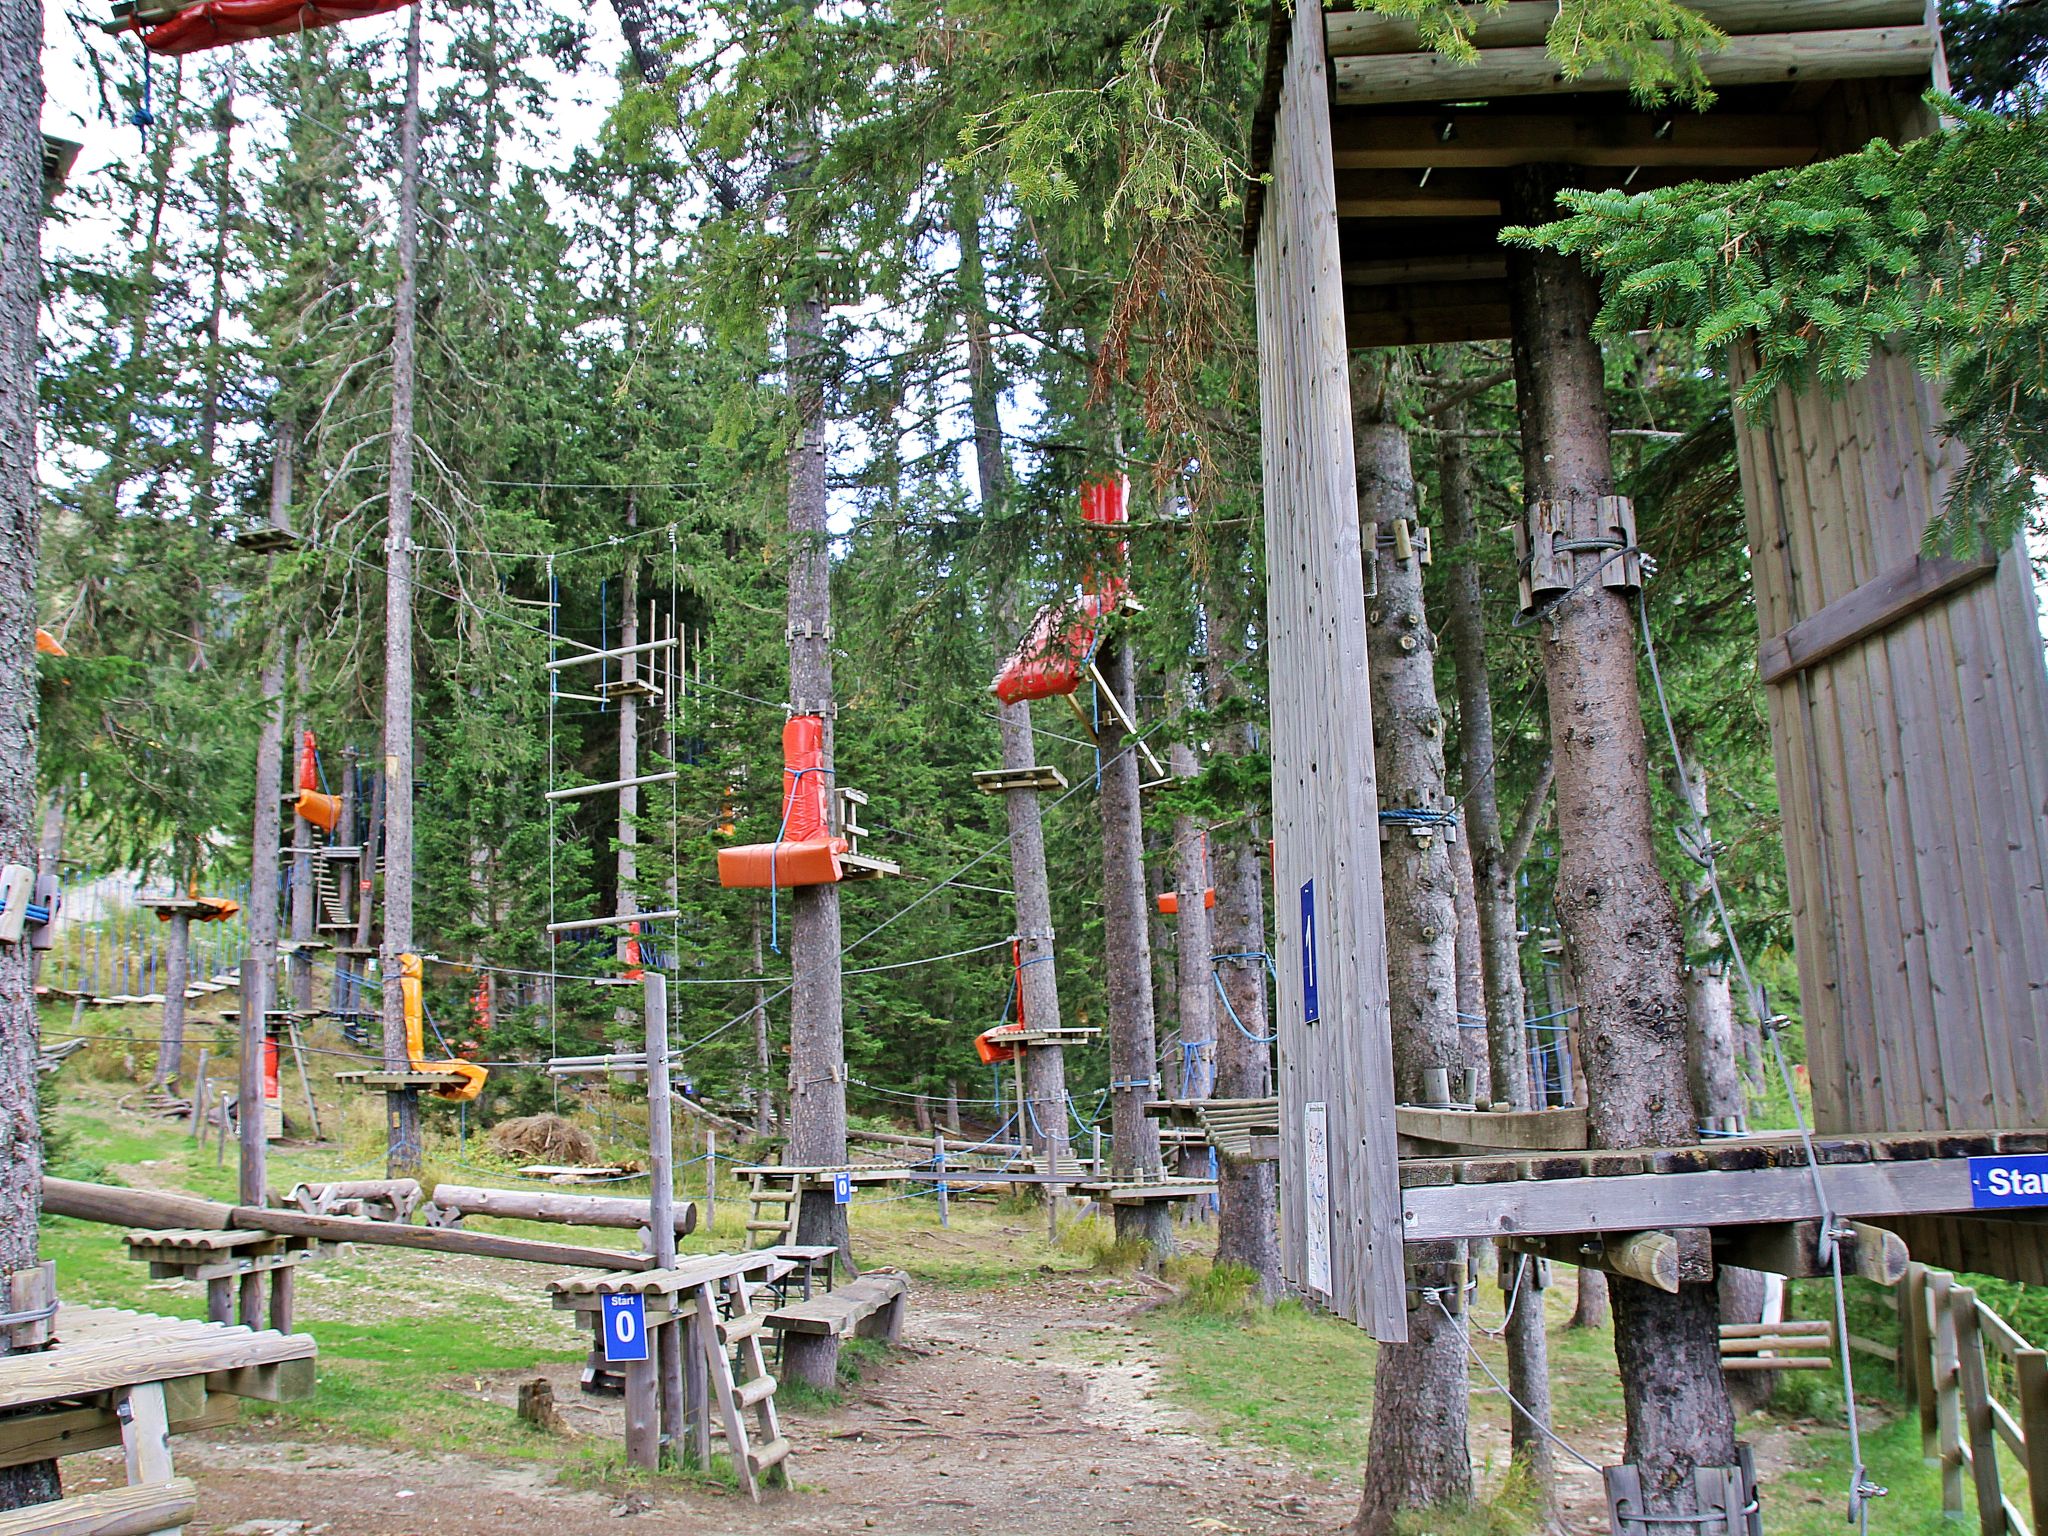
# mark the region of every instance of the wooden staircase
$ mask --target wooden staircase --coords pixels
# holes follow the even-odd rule
[[[755,1171],[751,1176],[750,1200],[752,1204],[746,1229],[751,1248],[775,1248],[794,1241],[800,1198],[800,1175],[794,1172],[772,1171]]]

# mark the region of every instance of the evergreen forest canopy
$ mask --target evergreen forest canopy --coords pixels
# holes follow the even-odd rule
[[[716,882],[718,847],[777,838],[786,673],[787,310],[822,294],[819,379],[828,420],[839,778],[869,793],[867,846],[905,873],[846,891],[847,1089],[856,1114],[899,1115],[910,1093],[987,1095],[972,1036],[1002,1017],[1012,984],[1003,807],[969,776],[1000,761],[989,679],[1037,606],[1112,555],[1077,516],[1082,481],[1127,472],[1142,727],[1204,751],[1202,772],[1149,799],[1153,889],[1168,889],[1172,817],[1239,818],[1263,799],[1258,423],[1241,197],[1266,18],[1236,5],[615,3],[612,13],[546,0],[430,5],[419,287],[417,676],[419,945],[451,963],[502,968],[494,1059],[602,1050],[615,1031],[612,993],[534,978],[614,972],[608,944],[548,946],[547,922],[617,910],[610,801],[545,802],[547,788],[614,777],[616,709],[549,690],[551,639],[616,645],[627,581],[687,638],[687,688],[641,761],[677,777],[641,796],[642,905],[672,908],[678,1069],[715,1097],[761,1085],[748,1011],[786,975],[784,908]],[[261,661],[273,636],[288,638],[287,719],[315,733],[329,780],[379,757],[400,26],[367,24],[159,64],[144,74],[132,45],[52,21],[98,98],[54,104],[138,124],[115,163],[71,182],[51,212],[42,370],[46,511],[39,616],[70,654],[42,659],[42,781],[81,856],[205,886],[246,872]],[[1943,536],[2001,538],[2038,509],[2044,453],[2041,5],[1962,2],[1949,18],[1955,126],[1939,139],[1733,187],[1582,199],[1541,237],[1585,254],[1609,279],[1609,396],[1642,544],[1660,562],[1650,601],[1684,752],[1705,767],[1737,932],[1789,1005],[1789,927],[1721,348],[1735,328],[1758,330],[1771,365],[1849,377],[1895,331],[1940,375],[1972,467]],[[1477,461],[1488,531],[1518,514],[1520,472],[1504,345],[1405,351],[1384,375],[1435,519],[1439,444],[1453,432]],[[1078,787],[1047,809],[1064,1017],[1083,1026],[1103,1016],[1094,748],[1041,705],[1040,753]],[[1535,632],[1515,626],[1512,543],[1497,532],[1440,553],[1430,580],[1471,561],[1485,574],[1504,804],[1526,801],[1547,757]],[[1646,91],[1698,102],[1711,29],[1669,0],[1581,0],[1567,66],[1630,65]],[[299,546],[270,563],[233,543],[267,521],[281,454]],[[606,114],[565,144],[560,90],[572,74],[607,82]],[[1550,864],[1540,831],[1523,872],[1523,914],[1540,932]],[[1074,1054],[1076,1112],[1086,1124],[1109,1077],[1101,1052]],[[1456,54],[1468,12],[1395,0]],[[498,1113],[546,1102],[545,1074],[505,1072]],[[453,1014],[473,975],[429,967],[434,1006]],[[1675,837],[1664,848],[1675,885],[1691,868]],[[1185,678],[1198,660],[1211,686],[1191,704]]]

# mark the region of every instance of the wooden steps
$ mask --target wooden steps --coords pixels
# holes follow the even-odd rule
[[[776,1248],[793,1242],[799,1213],[801,1170],[785,1170],[774,1168],[756,1168],[749,1172],[751,1207],[745,1229],[751,1246],[757,1248]]]

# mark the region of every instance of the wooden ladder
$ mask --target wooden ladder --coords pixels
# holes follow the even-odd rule
[[[752,1295],[755,1288],[737,1274],[697,1288],[695,1313],[710,1393],[738,1483],[756,1503],[764,1481],[788,1486],[787,1461],[791,1446],[782,1434],[774,1399],[778,1380],[768,1371],[762,1346],[767,1314],[752,1310]],[[745,1414],[752,1409],[755,1421],[751,1435]]]
[[[752,1176],[750,1196],[752,1207],[746,1227],[750,1248],[774,1248],[793,1241],[800,1201],[800,1176],[792,1173],[756,1171]]]

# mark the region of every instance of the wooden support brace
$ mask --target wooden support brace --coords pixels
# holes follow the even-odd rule
[[[1820,1222],[1808,1221],[1717,1229],[1714,1234],[1714,1256],[1718,1262],[1736,1267],[1801,1278],[1824,1277],[1832,1273],[1831,1265],[1823,1260],[1820,1250]],[[1905,1241],[1890,1231],[1866,1223],[1852,1222],[1849,1234],[1839,1239],[1844,1271],[1885,1285],[1895,1285],[1905,1277],[1910,1256]]]
[[[1995,573],[1998,560],[1994,554],[1963,561],[1917,555],[1859,586],[1764,642],[1759,650],[1759,669],[1764,683],[1779,683],[1894,625],[1949,592]]]
[[[1688,1228],[1671,1231],[1503,1239],[1510,1251],[1629,1277],[1667,1293],[1676,1294],[1683,1283],[1708,1283],[1714,1276],[1714,1254],[1710,1234],[1706,1229]]]

